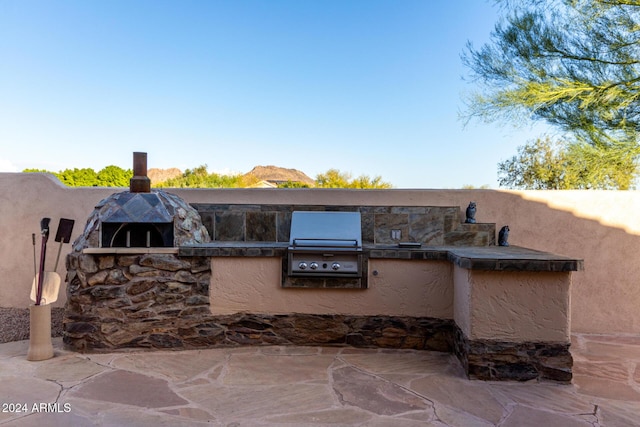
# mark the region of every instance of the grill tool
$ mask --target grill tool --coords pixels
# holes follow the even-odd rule
[[[34,274],[34,278],[37,277],[38,272],[37,269],[37,265],[36,246],[36,237],[35,233],[32,233],[32,238],[33,254]]]
[[[60,243],[58,250],[54,268],[53,271],[56,272],[59,260],[61,250],[64,243],[69,243],[73,229],[75,221],[71,219],[61,218],[58,227],[55,238],[55,241]]]
[[[56,259],[54,270],[49,272],[44,271],[45,267],[44,262],[45,262],[46,242],[48,239],[48,222],[47,220],[46,239],[43,231],[43,248],[41,254],[41,260],[40,273],[36,275],[32,288],[30,298],[38,305],[44,305],[52,303],[57,300],[61,281],[60,275],[56,272],[59,260],[62,245],[69,242],[73,228],[74,220],[62,218],[61,217],[55,238],[55,242],[60,242]]]
[[[44,217],[40,222],[41,227],[42,241],[41,246],[40,261],[39,272],[36,279],[36,290],[35,295],[36,297],[34,301],[36,305],[41,305],[42,291],[45,264],[46,256],[46,247],[48,239],[50,218]]]

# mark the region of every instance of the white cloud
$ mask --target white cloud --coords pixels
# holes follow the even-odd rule
[[[7,160],[0,158],[0,172],[19,172],[19,169],[11,162]]]

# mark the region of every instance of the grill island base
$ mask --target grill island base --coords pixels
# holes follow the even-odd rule
[[[113,249],[115,253],[104,253],[105,249],[87,249],[70,264],[90,266],[93,273],[76,275],[85,278],[69,296],[65,322],[65,343],[69,348],[81,351],[109,351],[134,348],[163,349],[187,349],[216,346],[261,345],[346,345],[360,347],[406,348],[450,352],[456,354],[470,379],[515,380],[546,379],[562,382],[571,381],[572,359],[569,350],[569,296],[572,270],[582,266],[579,261],[515,247],[474,249],[472,255],[461,248],[397,249],[364,247],[370,281],[368,289],[291,289],[281,287],[283,261],[286,257],[286,245],[254,245],[210,243],[176,248],[174,254],[135,253],[135,249]]]

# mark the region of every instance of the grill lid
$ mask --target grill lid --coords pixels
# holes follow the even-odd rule
[[[324,247],[354,249],[358,250],[362,248],[361,225],[361,217],[359,212],[294,211],[292,215],[289,244],[291,248],[313,248]]]
[[[288,252],[288,275],[322,278],[330,278],[340,277],[352,279],[362,277],[362,258],[361,219],[360,212],[293,211],[291,223],[290,244]]]

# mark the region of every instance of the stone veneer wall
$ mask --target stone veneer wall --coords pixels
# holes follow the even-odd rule
[[[544,379],[564,383],[570,383],[572,378],[572,371],[573,359],[569,350],[570,343],[528,342],[517,343],[494,340],[470,340],[465,336],[461,329],[456,326],[456,333],[453,340],[454,352],[469,378],[483,380],[507,380],[526,381],[536,379]]]
[[[132,347],[155,347],[160,348],[194,346],[205,343],[207,334],[215,334],[216,330],[209,327],[200,320],[210,314],[209,301],[210,261],[208,257],[180,258],[172,254],[102,255],[93,255],[74,252],[67,256],[68,286],[64,321],[64,342],[72,348],[82,350],[106,348],[110,349]]]
[[[495,224],[488,223],[464,224],[465,215],[460,212],[460,207],[424,206],[341,206],[307,205],[243,205],[200,203],[191,204],[200,214],[202,221],[213,241],[270,242],[288,242],[292,211],[359,211],[361,215],[363,244],[394,244],[400,241],[420,242],[425,245],[470,246],[482,246],[495,245]],[[401,235],[400,239],[392,239],[391,230],[400,230]]]

